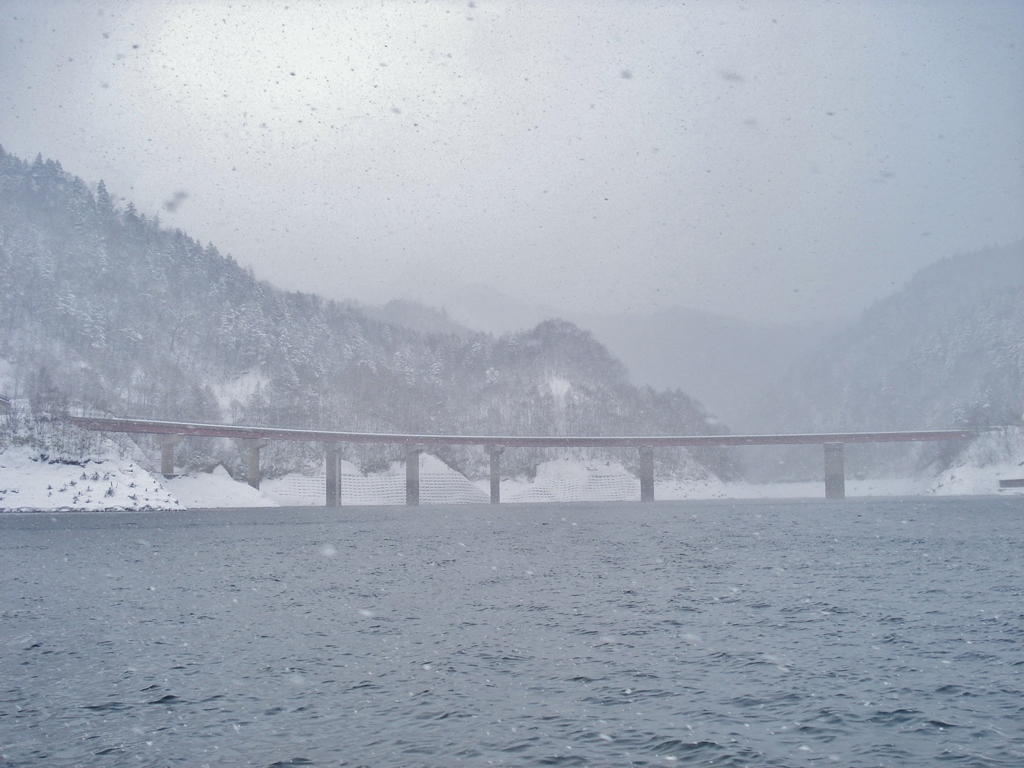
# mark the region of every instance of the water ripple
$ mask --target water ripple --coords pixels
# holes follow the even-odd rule
[[[1018,500],[994,499],[848,500],[842,505],[781,501],[391,509],[277,510],[1,517],[0,766],[185,765],[259,766],[340,765],[671,766],[705,764],[744,766],[841,766],[1024,765],[1023,528]]]

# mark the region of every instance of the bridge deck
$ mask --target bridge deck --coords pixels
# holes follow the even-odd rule
[[[914,442],[971,439],[979,433],[971,430],[944,430],[750,435],[544,436],[476,435],[439,435],[329,431],[128,419],[88,417],[69,417],[72,423],[84,429],[112,432],[234,438],[239,439],[299,441],[333,443],[382,443],[426,446],[433,445],[472,445],[508,447],[585,447],[602,448],[625,447],[673,447],[892,442]]]

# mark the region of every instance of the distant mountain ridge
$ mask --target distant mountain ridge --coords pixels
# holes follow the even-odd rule
[[[407,327],[432,329],[451,328],[449,332],[466,333],[469,329],[503,335],[533,326],[549,318],[562,317],[589,331],[627,366],[633,384],[661,389],[681,389],[695,397],[719,419],[741,429],[751,402],[761,390],[777,381],[802,353],[811,348],[818,340],[842,325],[838,319],[810,325],[758,323],[683,307],[670,307],[651,312],[608,314],[583,314],[557,310],[549,306],[517,300],[492,286],[478,283],[453,289],[443,301],[443,309],[436,309],[412,299],[395,300],[381,307],[362,307],[368,315]]]
[[[774,429],[847,430],[908,429],[981,426],[1018,422],[1024,409],[1024,242],[1011,246],[946,258],[920,271],[898,292],[868,308],[857,323],[825,339],[805,355],[767,396],[773,407],[759,408],[759,423]]]
[[[763,393],[748,419],[759,431],[837,431],[972,428],[995,425],[1020,426],[1024,409],[1024,242],[1009,246],[946,258],[920,271],[898,292],[870,307],[855,324],[826,338],[805,354],[778,383]],[[871,470],[878,470],[887,460],[895,466],[922,465],[938,459],[950,448],[926,444],[909,451],[901,448],[878,452]]]
[[[372,311],[273,288],[210,245],[204,247],[179,230],[168,230],[130,205],[116,207],[101,182],[94,190],[53,161],[25,162],[0,150],[0,364],[10,396],[30,399],[37,414],[56,414],[73,405],[114,415],[373,431],[536,434],[715,433],[724,431],[698,403],[681,392],[660,392],[630,385],[624,367],[590,334],[565,321],[550,320],[532,329],[500,338],[449,326],[435,314],[435,332],[420,333],[403,325],[420,310],[399,305]],[[219,462],[236,472],[241,464],[236,446],[191,440],[177,451],[183,466],[209,468]],[[316,467],[322,459],[320,446],[275,443],[263,451],[269,473]],[[371,469],[401,455],[395,446],[349,447],[350,455]],[[485,470],[481,451],[452,449],[441,457],[471,475]],[[726,452],[704,451],[698,457],[709,470],[726,475],[731,469]],[[519,451],[507,456],[506,466],[525,471],[543,459],[542,452]],[[667,451],[661,458],[667,470],[693,463]],[[15,438],[10,430],[0,434],[0,445]]]
[[[353,302],[349,305],[371,318],[392,325],[402,327],[424,333],[452,334],[464,339],[468,339],[477,334],[485,331],[481,329],[472,329],[450,318],[444,309],[438,310],[410,300],[397,299],[380,306],[362,305]]]

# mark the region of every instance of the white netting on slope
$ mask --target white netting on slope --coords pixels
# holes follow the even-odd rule
[[[406,500],[405,475],[404,465],[396,464],[385,474],[363,475],[347,462],[343,462],[340,486],[341,505],[404,505]],[[420,480],[420,504],[487,503],[490,497],[465,477],[434,457],[425,455],[421,457]],[[326,495],[326,478],[323,474],[312,476],[293,474],[263,484],[264,491],[281,504],[300,506],[323,506]]]
[[[617,461],[586,460],[582,461],[565,458],[542,463],[537,468],[536,477],[531,481],[516,479],[503,482],[502,501],[525,503],[536,502],[602,501],[637,501],[641,492],[639,480]]]
[[[473,484],[461,474],[451,471],[451,474],[429,473],[422,474],[420,478],[420,498],[422,503],[431,504],[456,503],[489,503],[489,495]],[[403,502],[404,500],[404,485],[403,487]]]
[[[578,501],[637,501],[641,492],[639,480],[625,471],[610,467],[607,471],[594,470],[568,476],[555,474],[544,477],[539,474],[535,482],[520,490],[509,493],[507,500],[511,502],[555,502]]]

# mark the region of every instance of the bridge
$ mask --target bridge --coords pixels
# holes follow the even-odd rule
[[[492,436],[400,434],[328,431],[80,416],[70,416],[70,422],[83,429],[102,432],[152,435],[161,449],[161,471],[166,477],[173,474],[175,445],[185,436],[228,438],[239,440],[247,452],[247,478],[249,485],[258,489],[260,482],[259,451],[272,440],[318,442],[324,445],[326,457],[325,503],[329,508],[340,505],[340,446],[345,443],[374,443],[405,446],[406,468],[406,504],[419,504],[419,454],[429,446],[472,445],[483,447],[490,457],[490,502],[500,503],[500,456],[505,449],[531,447],[558,448],[635,448],[639,450],[640,501],[654,501],[654,449],[669,447],[784,445],[806,444],[823,446],[825,498],[843,498],[845,494],[844,446],[849,443],[876,443],[969,440],[980,434],[974,430],[941,430],[754,435],[616,436]]]

